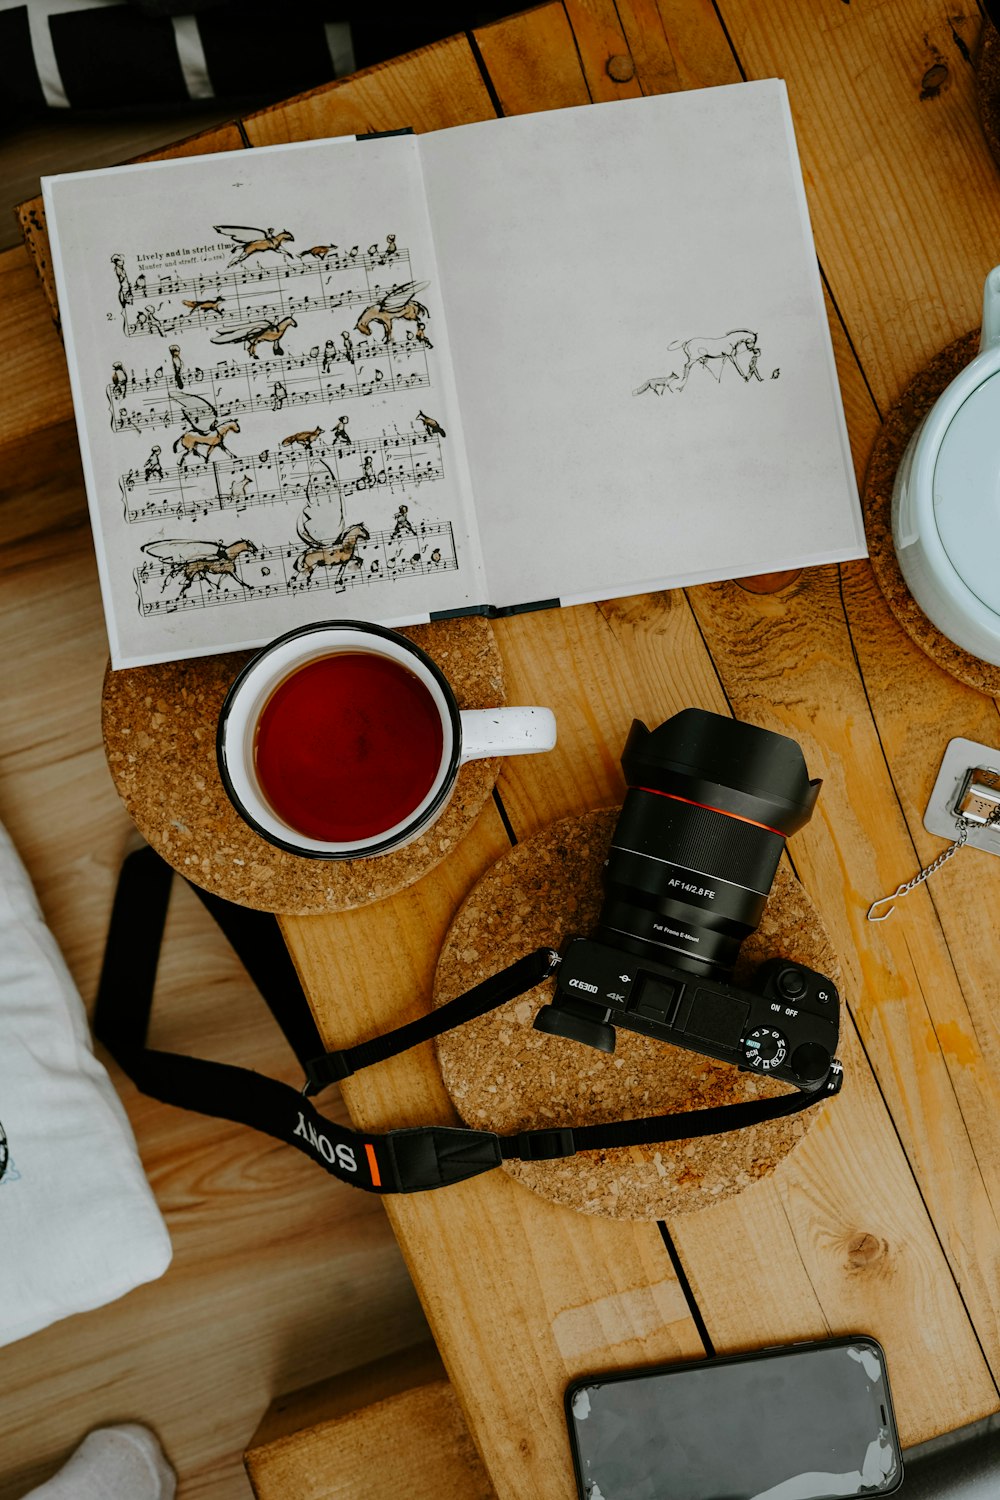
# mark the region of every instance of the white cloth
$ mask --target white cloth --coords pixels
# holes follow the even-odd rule
[[[134,1423],[92,1431],[63,1467],[52,1479],[30,1492],[23,1500],[172,1500],[176,1492],[176,1478],[155,1436],[148,1428]]]
[[[170,1239],[142,1169],[129,1121],[106,1072],[93,1053],[85,1011],[77,989],[39,907],[28,876],[4,828],[0,831],[0,1169],[0,1254],[0,1346],[20,1339],[63,1317],[106,1304],[165,1271],[171,1259]]]

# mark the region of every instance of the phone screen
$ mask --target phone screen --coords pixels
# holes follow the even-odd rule
[[[567,1392],[566,1404],[580,1496],[585,1500],[831,1500],[835,1497],[888,1495],[902,1482],[902,1467],[882,1349],[873,1339],[860,1337],[574,1382]]]

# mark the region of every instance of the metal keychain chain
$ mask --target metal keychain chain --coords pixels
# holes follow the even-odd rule
[[[873,902],[867,911],[867,920],[871,922],[885,921],[892,913],[895,905],[890,905],[888,910],[877,916],[873,915],[877,907],[896,901],[927,880],[966,845],[972,827],[983,829],[996,826],[1000,821],[1000,805],[996,805],[985,819],[977,819],[973,822],[960,813],[954,814],[958,834],[953,843],[931,863],[923,868],[908,881],[901,883],[893,893]]]

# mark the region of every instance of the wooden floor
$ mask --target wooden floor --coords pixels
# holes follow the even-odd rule
[[[174,1239],[174,1263],[164,1278],[110,1306],[61,1323],[0,1352],[0,1500],[14,1500],[54,1471],[92,1426],[128,1419],[153,1426],[181,1476],[183,1499],[247,1500],[251,1493],[240,1456],[272,1397],[425,1338],[424,1318],[379,1201],[333,1182],[298,1153],[237,1126],[200,1118],[141,1098],[118,1077],[152,1184]],[[98,711],[107,647],[74,428],[68,419],[32,438],[0,449],[0,815],[35,880],[41,903],[86,1001],[93,997],[117,867],[134,833],[106,770]],[[172,905],[154,1020],[154,1043],[248,1065],[296,1081],[295,1061],[231,952],[193,895],[182,887]],[[25,255],[1,256],[3,304],[9,319],[32,293],[41,319],[47,312]],[[0,351],[0,379],[12,400],[19,374],[16,331]],[[46,484],[32,486],[25,477],[33,443],[48,444]],[[51,387],[53,409],[68,400],[66,391]]]

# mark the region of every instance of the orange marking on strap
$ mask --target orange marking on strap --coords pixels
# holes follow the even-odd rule
[[[374,1148],[370,1143],[365,1143],[365,1150],[370,1170],[373,1185],[377,1187],[381,1186],[381,1178],[378,1169]]]

